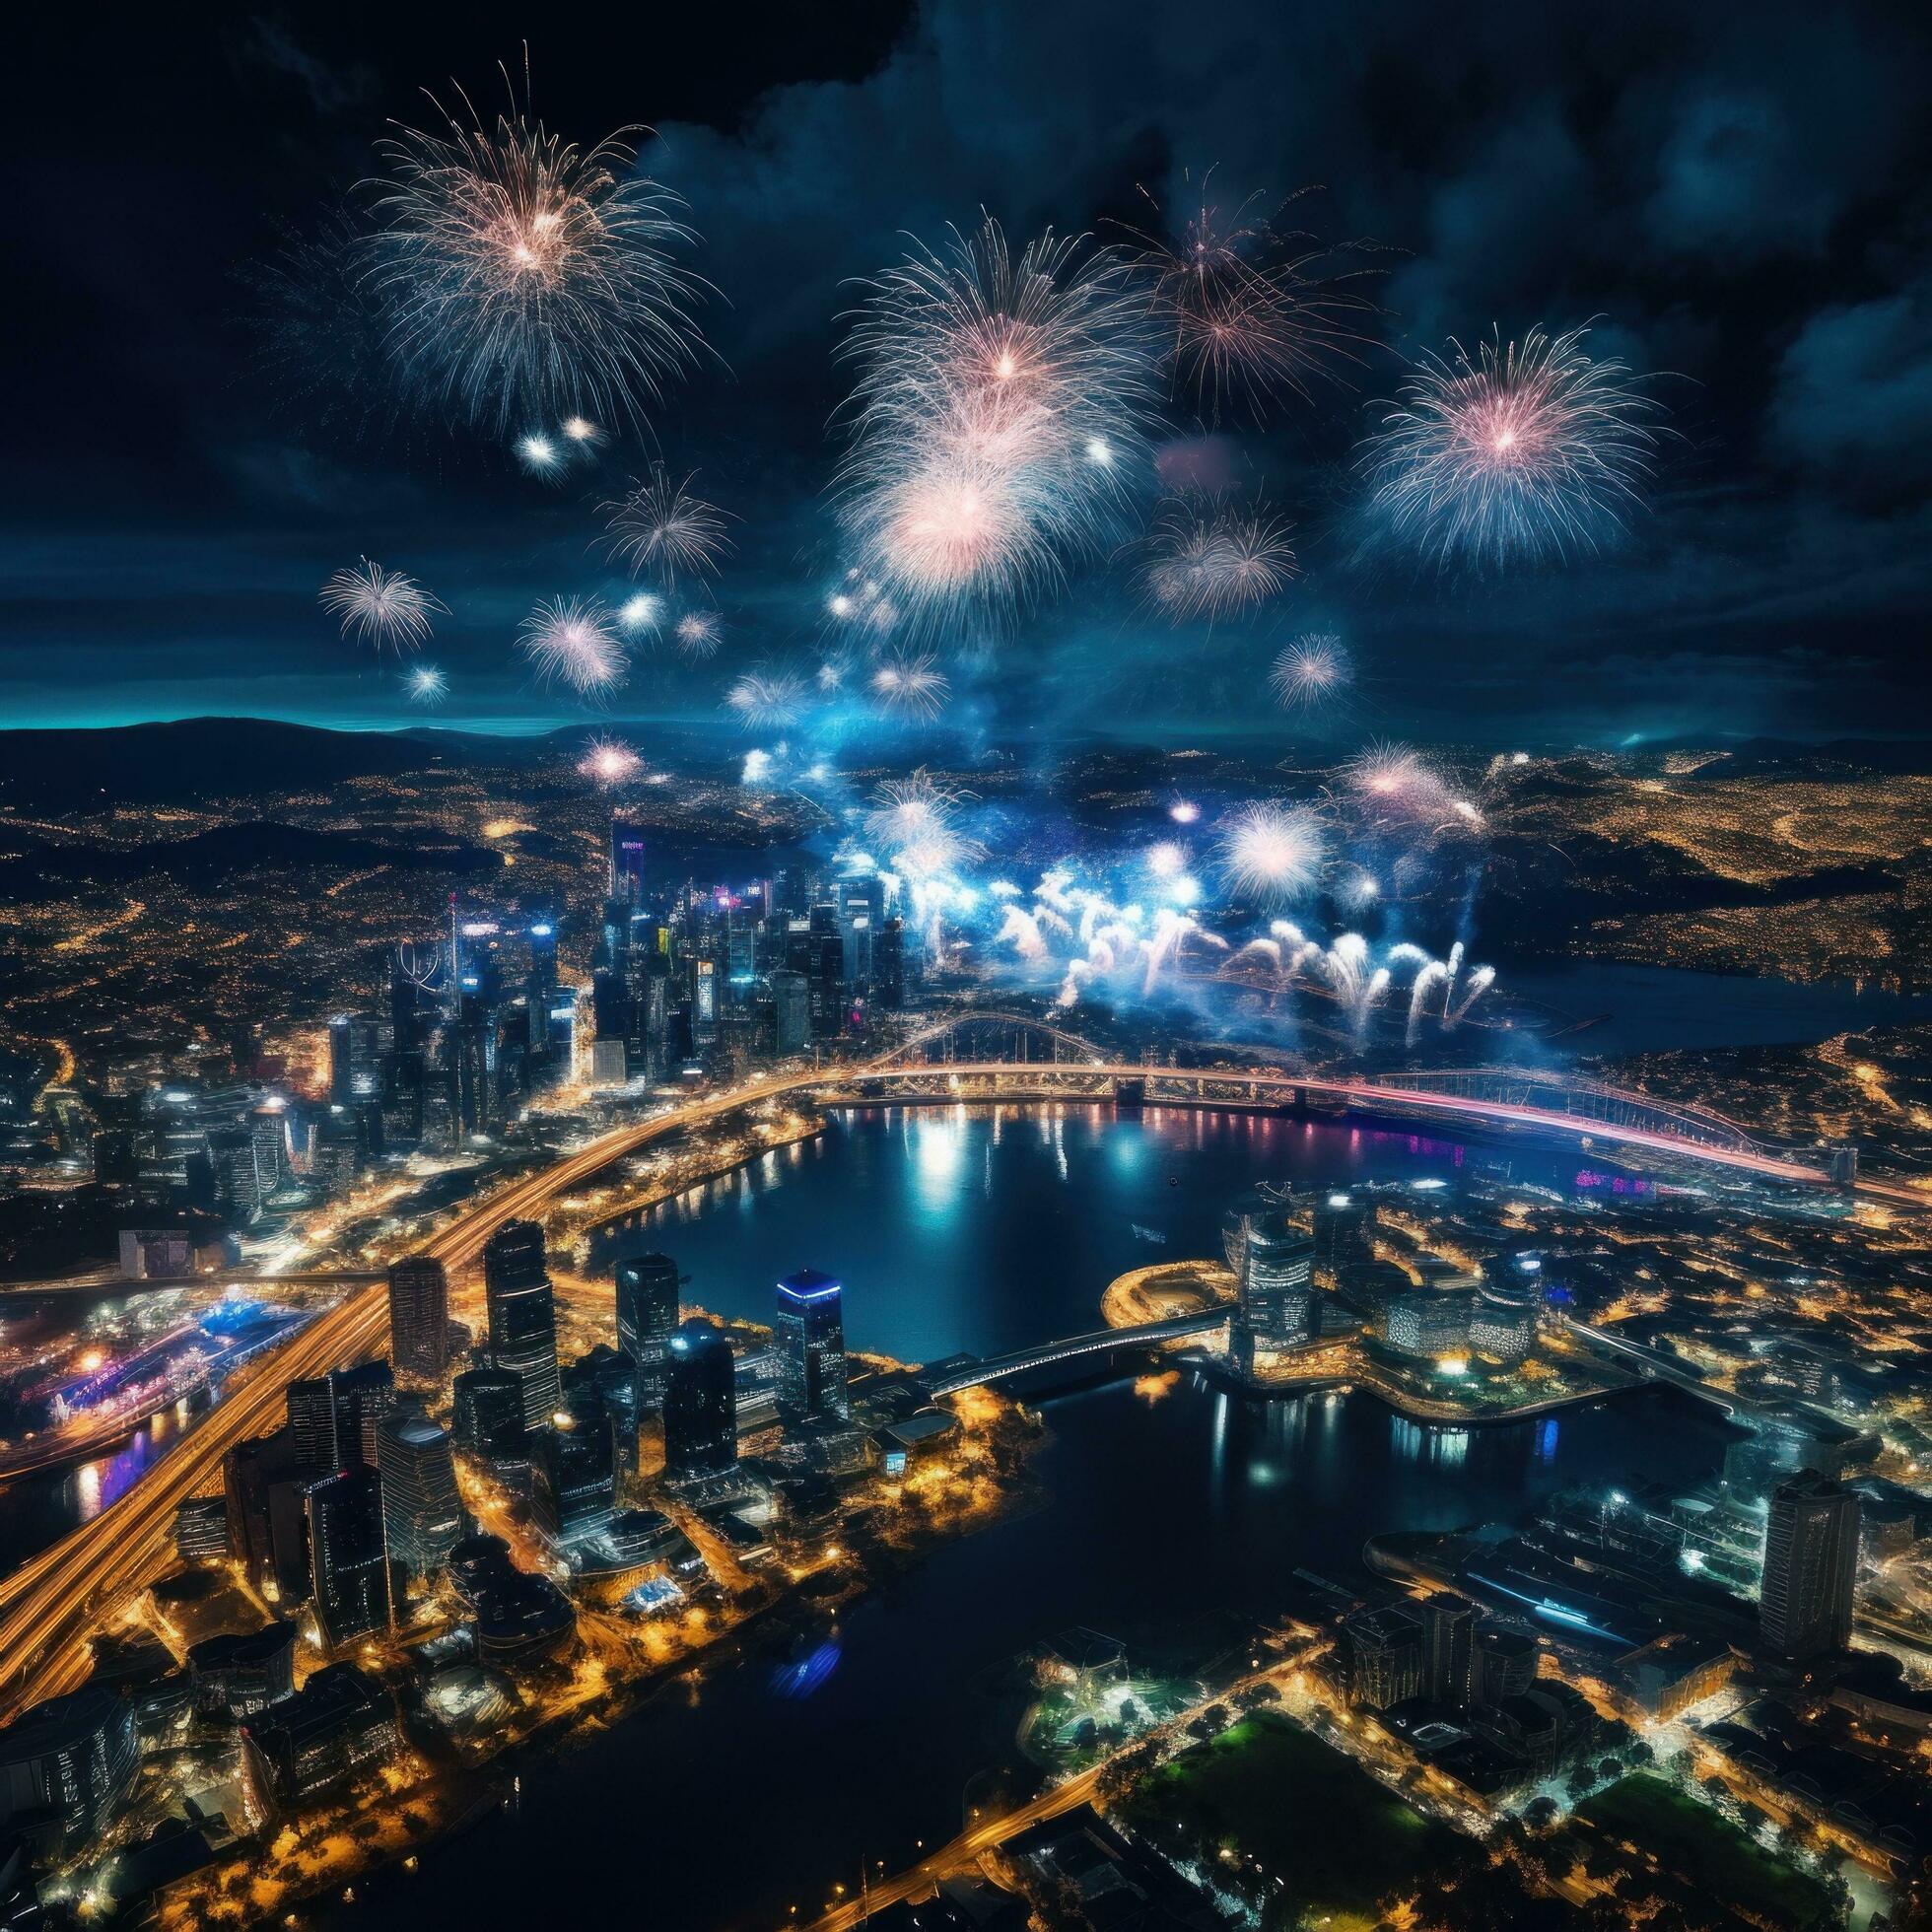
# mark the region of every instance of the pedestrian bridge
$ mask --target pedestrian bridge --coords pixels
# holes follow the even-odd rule
[[[981,1386],[1066,1360],[1211,1333],[1228,1322],[1230,1310],[1225,1306],[1135,1326],[1116,1328],[1052,1342],[1021,1351],[989,1358],[955,1368],[928,1385],[935,1397]]]

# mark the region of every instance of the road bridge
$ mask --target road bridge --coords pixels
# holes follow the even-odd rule
[[[963,1365],[927,1384],[935,1397],[989,1384],[1063,1361],[1209,1333],[1227,1323],[1231,1311],[1226,1307],[1190,1313],[1131,1327],[1114,1328],[1051,1342],[1030,1348]]]

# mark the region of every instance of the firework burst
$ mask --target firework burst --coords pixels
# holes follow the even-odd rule
[[[661,620],[661,602],[653,594],[640,592],[627,597],[618,610],[618,621],[626,632],[634,635],[656,628]]]
[[[739,676],[726,692],[725,704],[748,728],[782,729],[796,724],[809,702],[808,686],[801,677],[786,669],[758,669]]]
[[[1269,801],[1253,801],[1232,811],[1219,825],[1219,866],[1231,892],[1265,902],[1282,902],[1305,894],[1319,879],[1325,862],[1326,841],[1322,822],[1314,811],[1304,806],[1284,806]]]
[[[662,464],[653,464],[647,477],[634,483],[624,498],[599,507],[607,520],[606,553],[625,563],[633,577],[650,574],[673,590],[680,577],[710,579],[732,547],[726,535],[724,514],[689,490],[696,473],[674,482]]]
[[[931,654],[894,652],[879,662],[869,681],[869,687],[878,704],[889,712],[929,723],[942,713],[950,694],[950,684]]]
[[[558,680],[584,697],[602,697],[623,684],[630,668],[628,656],[612,628],[608,612],[598,601],[571,598],[539,603],[525,620],[518,644],[535,674],[545,681]]]
[[[642,420],[672,380],[694,365],[702,342],[692,315],[704,285],[678,263],[678,252],[696,242],[677,196],[639,171],[637,153],[623,137],[649,130],[628,127],[588,150],[562,140],[515,104],[488,126],[458,91],[465,117],[460,120],[430,96],[445,132],[401,128],[380,146],[388,174],[373,186],[378,232],[371,240],[366,280],[388,310],[390,343],[410,387],[431,406],[454,410],[476,427],[501,430],[517,417]]]
[[[1595,548],[1622,530],[1625,516],[1640,504],[1660,435],[1651,423],[1660,408],[1635,386],[1625,364],[1589,356],[1581,327],[1554,338],[1536,330],[1519,343],[1482,342],[1474,358],[1453,340],[1445,357],[1424,353],[1365,445],[1359,459],[1370,483],[1369,509],[1397,539],[1446,568],[1495,569]]]
[[[724,632],[723,621],[716,612],[706,609],[693,609],[680,616],[672,631],[676,648],[682,656],[694,661],[708,659],[716,656],[723,642]]]
[[[439,706],[448,695],[448,680],[445,672],[435,666],[420,664],[410,669],[405,684],[407,694],[413,702],[432,708]]]
[[[1118,253],[1046,235],[1014,257],[1000,227],[990,220],[969,240],[955,233],[944,253],[924,249],[870,283],[842,353],[857,366],[849,449],[838,480],[842,513],[872,576],[886,586],[904,617],[923,627],[974,615],[1004,618],[1058,580],[1070,560],[1097,550],[1126,506],[1126,482],[1145,452],[1144,427],[1153,401],[1152,363],[1141,302]]]
[[[1339,363],[1356,361],[1362,341],[1354,326],[1371,305],[1340,288],[1332,250],[1261,212],[1263,197],[1255,193],[1232,207],[1214,196],[1210,169],[1197,186],[1187,177],[1185,212],[1177,222],[1142,188],[1156,222],[1152,232],[1129,230],[1138,269],[1150,280],[1151,301],[1174,384],[1192,391],[1213,422],[1227,404],[1241,403],[1258,417],[1285,391],[1306,401],[1311,380],[1340,380]]]
[[[590,739],[576,769],[581,775],[606,790],[616,788],[635,778],[642,768],[642,760],[631,746],[611,736],[600,735]]]
[[[1344,641],[1337,635],[1312,633],[1296,638],[1276,655],[1270,672],[1270,684],[1282,706],[1291,709],[1312,709],[1334,701],[1351,684],[1353,675],[1351,659]]]
[[[341,619],[341,633],[370,643],[379,651],[388,648],[401,652],[416,650],[431,634],[433,613],[447,614],[447,607],[406,574],[388,571],[365,557],[355,566],[338,571],[328,579],[317,595],[320,606]]]
[[[1144,583],[1149,599],[1178,623],[1204,619],[1212,622],[1250,610],[1282,591],[1298,572],[1289,537],[1291,523],[1263,512],[1249,514],[1217,508],[1202,510],[1180,501],[1164,509],[1148,541]]]

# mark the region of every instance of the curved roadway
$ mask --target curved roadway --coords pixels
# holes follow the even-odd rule
[[[352,1293],[261,1363],[148,1475],[100,1515],[16,1568],[0,1585],[0,1713],[77,1688],[90,1673],[86,1639],[105,1608],[156,1579],[172,1561],[173,1514],[181,1500],[219,1486],[224,1456],[233,1445],[282,1425],[287,1384],[366,1356],[385,1341],[387,1293],[380,1281]],[[420,1251],[456,1271],[474,1263],[490,1233],[507,1219],[537,1216],[554,1198],[653,1139],[771,1098],[863,1080],[1055,1075],[1140,1081],[1180,1076],[1240,1086],[1258,1098],[1288,1090],[1314,1091],[1371,1110],[1407,1109],[1561,1132],[1710,1163],[1777,1181],[1823,1185],[1817,1170],[1773,1158],[1696,1145],[1643,1130],[1575,1120],[1552,1112],[1299,1075],[1162,1069],[1108,1063],[988,1063],[781,1072],[604,1135],[545,1169],[465,1209]],[[1932,1202],[1908,1189],[1861,1180],[1857,1194],[1895,1206],[1932,1207]]]

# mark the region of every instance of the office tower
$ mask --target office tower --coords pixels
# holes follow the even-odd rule
[[[1432,1700],[1463,1710],[1475,1700],[1476,1632],[1481,1614],[1474,1602],[1452,1592],[1437,1591],[1424,1600],[1423,1694]]]
[[[465,1134],[486,1134],[499,1122],[500,1110],[496,1088],[496,1030],[494,1009],[478,993],[466,990],[460,996],[456,1022],[451,1040],[456,1119]]]
[[[380,1477],[385,1542],[390,1560],[418,1580],[433,1575],[467,1530],[456,1482],[449,1436],[439,1424],[405,1410],[385,1415],[376,1430],[377,1466]]]
[[[517,1469],[527,1461],[527,1449],[521,1377],[513,1370],[483,1365],[455,1375],[452,1385],[454,1441],[457,1447],[501,1470]]]
[[[1324,1285],[1333,1287],[1346,1266],[1373,1261],[1377,1208],[1374,1200],[1346,1193],[1335,1193],[1317,1199],[1313,1210],[1314,1269]]]
[[[554,1299],[546,1270],[543,1231],[537,1223],[514,1219],[497,1230],[484,1246],[484,1260],[490,1353],[494,1365],[521,1375],[525,1429],[541,1427],[558,1406],[560,1387],[556,1348]]]
[[[1419,1693],[1423,1680],[1423,1627],[1420,1618],[1404,1606],[1359,1612],[1346,1620],[1344,1630],[1350,1661],[1350,1692],[1354,1702],[1379,1712]]]
[[[106,1685],[98,1682],[34,1706],[0,1731],[0,1827],[31,1831],[49,1853],[71,1853],[92,1842],[113,1821],[135,1780],[140,1761],[132,1704]],[[36,1926],[52,1923],[34,1905],[23,1917],[7,1917],[8,1925]]]
[[[1477,1632],[1472,1677],[1473,1701],[1491,1708],[1530,1691],[1538,1674],[1538,1649],[1535,1639],[1525,1634],[1484,1627]]]
[[[611,900],[635,906],[643,900],[646,847],[644,828],[614,815],[610,826],[608,895]]]
[[[325,1649],[334,1650],[369,1634],[388,1630],[392,1620],[389,1567],[385,1545],[381,1482],[374,1468],[357,1468],[325,1479],[309,1488],[307,1500],[311,1591],[317,1627]]]
[[[615,1270],[617,1346],[637,1366],[639,1408],[654,1413],[661,1408],[668,1380],[668,1342],[678,1323],[679,1277],[676,1263],[662,1254],[651,1254],[618,1262]]]
[[[292,1441],[295,1460],[315,1473],[324,1473],[342,1467],[337,1452],[335,1391],[328,1376],[293,1381],[288,1388],[286,1402],[288,1431]]]
[[[757,927],[746,911],[741,907],[731,911],[725,936],[726,1000],[732,1004],[742,1004],[756,981],[756,944]]]
[[[258,1188],[254,1143],[250,1133],[246,1128],[233,1127],[213,1130],[208,1137],[209,1152],[214,1172],[217,1208],[231,1219],[244,1223],[254,1218],[262,1204]],[[97,1178],[104,1181],[112,1177],[102,1172],[101,1160],[97,1153]]]
[[[708,957],[696,957],[689,962],[690,976],[689,1000],[693,1049],[701,1054],[716,1044],[720,1004],[719,977],[715,961]]]
[[[611,1440],[615,1468],[619,1475],[635,1474],[639,1466],[639,1429],[640,1410],[637,1366],[631,1354],[600,1343],[562,1372],[562,1410],[583,1430],[601,1429]]]
[[[304,1462],[298,1455],[293,1432],[288,1428],[235,1445],[224,1458],[224,1492],[230,1550],[242,1563],[250,1585],[270,1602],[300,1603],[309,1593],[309,1564],[305,1537],[305,1499],[308,1486],[317,1478],[317,1466]]]
[[[906,1002],[906,980],[903,919],[896,915],[882,921],[877,930],[872,949],[873,996],[875,1004],[887,1011],[901,1010]]]
[[[665,1471],[672,1480],[700,1479],[729,1473],[737,1458],[733,1352],[722,1332],[706,1322],[694,1321],[683,1324],[669,1340],[669,1375],[663,1414]]]
[[[775,1054],[780,1059],[791,1058],[803,1052],[809,1046],[812,1030],[810,990],[804,973],[788,969],[772,973],[771,983],[775,1019]]]
[[[279,1619],[258,1631],[220,1633],[191,1645],[186,1656],[193,1706],[198,1715],[232,1719],[248,1717],[293,1694],[295,1688],[295,1656],[298,1631],[295,1622]]]
[[[1849,1646],[1860,1526],[1860,1503],[1856,1493],[1809,1469],[1775,1487],[1770,1500],[1760,1604],[1760,1631],[1766,1650],[1787,1660],[1800,1663]]]
[[[420,1255],[392,1264],[387,1277],[392,1360],[396,1370],[439,1382],[448,1369],[449,1354],[448,1280],[442,1262]]]
[[[780,1399],[782,1408],[793,1418],[829,1414],[844,1418],[850,1414],[843,1333],[841,1283],[821,1273],[807,1268],[777,1283],[774,1338],[780,1362]]]
[[[844,978],[844,943],[836,907],[822,904],[811,909],[807,933],[806,970],[811,1031],[815,1039],[834,1038],[844,1031],[848,991]]]
[[[392,1367],[387,1360],[373,1359],[331,1373],[327,1379],[333,1395],[334,1436],[333,1466],[337,1469],[376,1465],[376,1426],[395,1408],[396,1394]]]
[[[255,1168],[255,1194],[258,1203],[266,1205],[281,1187],[289,1169],[289,1143],[286,1112],[280,1102],[266,1103],[251,1110],[248,1125]]]
[[[1309,1340],[1319,1327],[1313,1282],[1315,1246],[1278,1210],[1244,1214],[1241,1232],[1240,1304],[1242,1319],[1260,1343],[1276,1347]]]
[[[566,1416],[532,1435],[531,1507],[538,1527],[552,1548],[568,1548],[607,1528],[615,1511],[615,1470],[611,1432],[607,1425],[580,1426]]]

